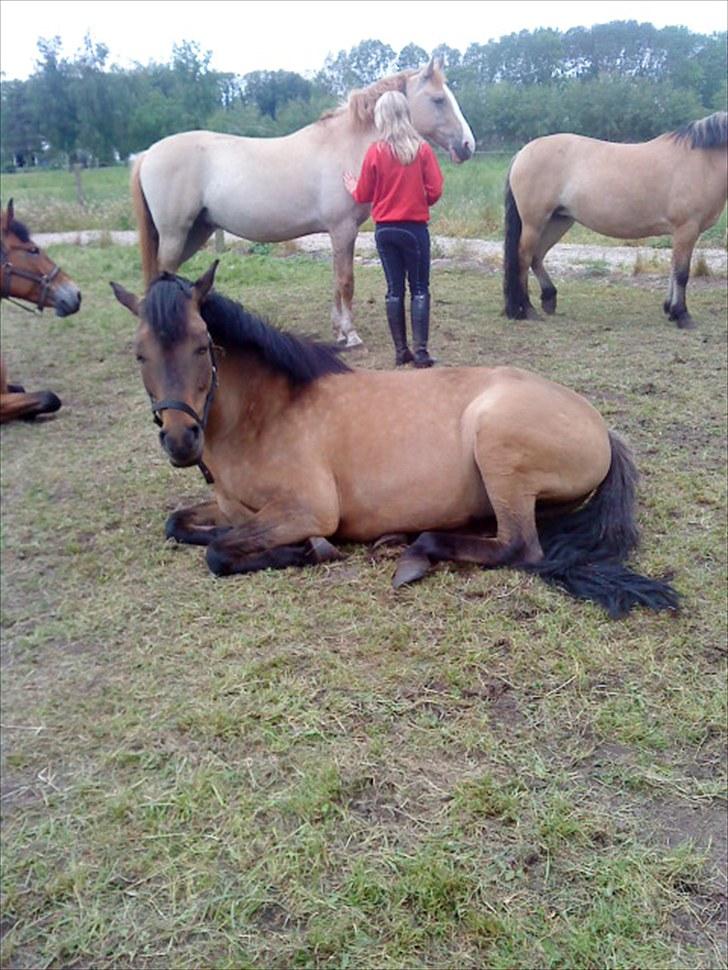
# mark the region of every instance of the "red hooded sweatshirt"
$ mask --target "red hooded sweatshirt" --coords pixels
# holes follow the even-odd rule
[[[409,165],[403,165],[385,142],[375,142],[368,148],[353,197],[360,204],[372,202],[372,217],[375,223],[400,221],[429,222],[429,207],[441,198],[443,187],[443,177],[435,155],[428,143],[422,142],[415,158]]]

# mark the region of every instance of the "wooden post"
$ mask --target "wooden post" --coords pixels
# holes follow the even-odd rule
[[[86,208],[86,202],[82,187],[81,176],[81,165],[75,162],[72,166],[76,188],[77,201],[80,207]]]

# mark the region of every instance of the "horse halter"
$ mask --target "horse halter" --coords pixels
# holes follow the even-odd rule
[[[165,399],[157,401],[149,394],[154,422],[158,427],[162,426],[161,412],[167,410],[175,410],[183,412],[192,417],[201,431],[205,431],[211,405],[214,399],[218,384],[218,374],[213,349],[212,340],[209,340],[209,351],[211,363],[211,380],[201,416],[189,405],[184,401],[176,399]],[[210,484],[214,482],[214,477],[201,459],[197,463],[206,481]]]
[[[42,313],[47,295],[55,278],[60,272],[60,267],[53,262],[51,272],[45,274],[37,273],[13,266],[6,248],[2,247],[0,251],[0,257],[3,273],[2,297],[17,306],[29,312],[38,312]],[[36,311],[32,311],[26,306],[10,296],[10,280],[13,275],[31,282],[40,284],[40,290],[36,305]]]

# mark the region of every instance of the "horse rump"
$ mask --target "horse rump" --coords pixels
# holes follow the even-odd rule
[[[638,605],[654,610],[679,610],[680,596],[668,582],[640,575],[623,563],[638,546],[639,536],[635,515],[638,473],[628,446],[618,435],[610,431],[609,436],[612,454],[609,472],[590,500],[575,512],[560,519],[539,524],[539,539],[545,556],[540,562],[522,566],[525,570],[539,575],[545,582],[557,586],[577,598],[594,601],[604,607],[611,618],[622,618]]]

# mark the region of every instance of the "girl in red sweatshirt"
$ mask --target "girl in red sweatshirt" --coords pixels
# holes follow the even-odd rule
[[[429,209],[442,195],[443,177],[434,152],[412,126],[407,100],[401,92],[390,91],[380,97],[375,106],[375,123],[380,136],[367,150],[358,180],[350,171],[344,174],[345,186],[358,204],[372,203],[371,215],[375,223],[375,240],[387,282],[386,309],[388,322],[396,352],[395,365],[399,366],[414,361],[415,367],[430,367],[434,362],[428,352],[430,301],[429,285],[430,263]],[[409,282],[414,356],[407,345],[405,318],[405,279]]]

